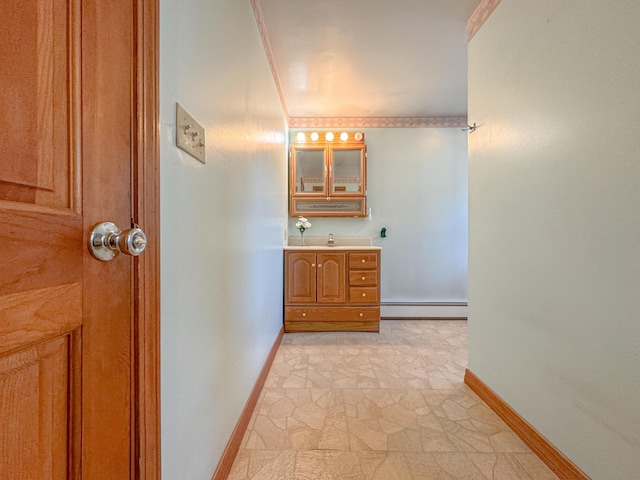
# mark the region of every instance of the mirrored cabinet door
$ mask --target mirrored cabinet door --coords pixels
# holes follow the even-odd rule
[[[331,195],[351,195],[364,193],[363,179],[364,173],[364,147],[358,147],[350,149],[332,149],[332,155],[329,175]]]
[[[326,149],[309,149],[295,148],[293,154],[295,161],[293,172],[290,173],[295,176],[295,194],[306,193],[324,195],[328,192],[326,177]]]
[[[330,132],[324,134],[300,132],[294,136],[298,142],[290,144],[289,175],[289,215],[294,216],[303,215],[317,217],[366,217],[366,196],[367,192],[366,175],[366,146],[362,132],[334,134]]]

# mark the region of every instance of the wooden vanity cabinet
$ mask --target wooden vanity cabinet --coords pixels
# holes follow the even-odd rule
[[[379,268],[380,250],[370,251],[342,250],[338,252],[330,252],[326,250],[306,251],[289,250],[285,252],[285,332],[308,331],[379,331],[380,310],[379,287]]]

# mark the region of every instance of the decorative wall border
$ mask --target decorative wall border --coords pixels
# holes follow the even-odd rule
[[[386,117],[379,117],[374,116],[370,117],[290,117],[287,125],[291,128],[442,128],[467,127],[467,116],[418,116],[404,117],[400,116]]]
[[[469,42],[490,16],[501,1],[502,0],[482,0],[470,18],[467,23],[468,40]]]
[[[509,405],[471,371],[467,369],[465,373],[464,382],[510,427],[559,478],[566,480],[589,480],[588,476],[582,471]]]

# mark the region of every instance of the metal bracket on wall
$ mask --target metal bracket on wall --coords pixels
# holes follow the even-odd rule
[[[474,123],[472,126],[470,125],[467,126],[467,128],[460,129],[463,131],[468,131],[469,133],[470,134],[474,132],[477,128],[477,126],[475,122]]]

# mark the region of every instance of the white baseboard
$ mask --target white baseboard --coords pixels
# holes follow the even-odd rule
[[[411,303],[381,302],[381,319],[408,319],[412,318],[419,319],[467,319],[467,302],[439,302]]]

